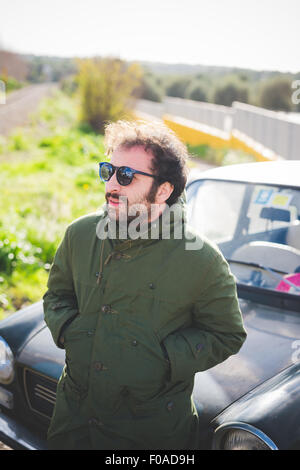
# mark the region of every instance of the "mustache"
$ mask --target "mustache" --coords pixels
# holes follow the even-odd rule
[[[110,193],[108,192],[105,197],[106,197],[106,200],[110,199],[109,198],[113,199],[117,199],[115,200],[119,199],[119,195]]]
[[[106,201],[108,201],[108,199],[113,199],[117,200],[121,197],[126,199],[127,200],[126,196],[123,196],[119,194],[107,192],[105,195]]]

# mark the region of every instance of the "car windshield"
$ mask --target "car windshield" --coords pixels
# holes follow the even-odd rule
[[[294,294],[300,295],[300,190],[294,188],[256,184],[211,180],[193,182],[187,189],[187,198],[188,202],[187,211],[188,222],[202,234],[216,243],[230,264],[231,270],[239,283]]]

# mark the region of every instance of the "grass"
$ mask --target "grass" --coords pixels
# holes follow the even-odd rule
[[[227,148],[214,149],[208,145],[201,145],[195,146],[187,145],[190,156],[198,158],[206,162],[221,166],[229,165],[233,164],[242,163],[254,162],[256,158],[244,152]]]
[[[68,224],[77,217],[96,210],[101,207],[104,201],[104,185],[99,181],[97,163],[104,159],[103,136],[94,134],[78,124],[77,117],[78,113],[77,102],[58,90],[51,97],[44,100],[38,110],[32,117],[30,126],[16,129],[9,137],[0,140],[0,185],[1,189],[0,210],[0,319],[20,308],[39,300],[45,292],[49,271],[55,252]]]

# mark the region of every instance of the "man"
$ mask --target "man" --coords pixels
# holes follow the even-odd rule
[[[183,196],[186,179],[187,148],[163,125],[119,121],[106,128],[106,146],[112,161],[100,164],[100,178],[106,182],[105,191],[107,206],[105,210],[81,217],[69,225],[58,249],[49,275],[48,290],[44,296],[45,320],[51,331],[55,343],[66,351],[66,364],[58,385],[56,404],[48,435],[50,449],[196,449],[198,416],[191,397],[195,373],[212,367],[238,351],[246,338],[237,299],[235,282],[226,262],[217,248],[194,232],[186,225]],[[175,202],[177,209],[165,222],[165,215]],[[181,225],[183,230],[180,238],[177,230]],[[124,228],[129,230],[124,237]]]

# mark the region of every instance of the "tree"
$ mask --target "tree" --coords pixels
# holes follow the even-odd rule
[[[136,93],[137,97],[143,99],[152,101],[156,102],[160,102],[162,101],[162,97],[163,95],[161,86],[158,82],[158,79],[149,74],[144,74],[144,75],[141,81],[141,85],[137,91]]]
[[[79,73],[78,78],[79,92],[81,103],[81,119],[89,124],[97,132],[104,133],[105,123],[128,117],[128,113],[133,106],[134,99],[133,92],[139,86],[142,75],[141,67],[135,63],[129,64],[119,59],[111,58],[95,58],[93,59],[82,59],[78,60]]]
[[[8,51],[4,50],[0,50],[0,75],[7,77],[11,77],[19,81],[23,81],[26,79],[28,71],[28,66],[24,59],[23,59],[21,55]]]
[[[47,81],[59,81],[65,77],[76,74],[77,70],[76,64],[74,60],[69,58],[52,57],[44,56],[35,56],[29,55],[26,56],[29,69],[28,77],[27,77],[30,82],[37,83],[41,83]]]
[[[260,106],[269,109],[279,111],[291,111],[292,107],[292,99],[291,99],[293,91],[291,84],[291,80],[287,78],[281,77],[279,78],[275,78],[266,83],[263,87],[261,92],[260,99]]]
[[[213,99],[214,103],[226,106],[231,106],[234,101],[238,101],[248,103],[248,88],[238,85],[234,83],[227,83],[226,85],[218,87],[215,92]]]
[[[208,101],[206,92],[205,91],[202,85],[197,80],[192,82],[191,83],[186,92],[186,98],[197,101],[206,102]]]
[[[181,98],[185,98],[186,96],[186,91],[190,83],[191,79],[189,78],[180,78],[182,77],[173,79],[171,83],[167,86],[166,91],[166,95],[168,96]]]

